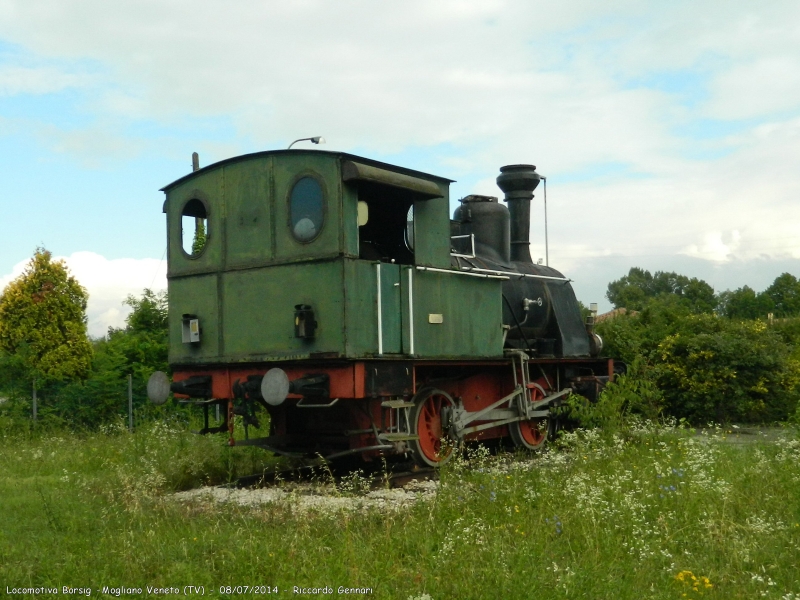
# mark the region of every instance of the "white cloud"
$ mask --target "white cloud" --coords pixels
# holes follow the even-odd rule
[[[76,252],[67,257],[54,257],[55,261],[63,258],[75,279],[88,290],[89,296],[87,311],[89,336],[100,337],[105,335],[110,327],[123,327],[130,308],[122,304],[128,295],[139,296],[146,287],[156,291],[166,289],[166,262],[155,259],[108,259],[95,252]],[[21,275],[28,262],[27,260],[14,265],[12,272],[0,278],[0,289],[4,289],[7,284]]]
[[[741,240],[741,236],[739,232],[735,230],[730,232],[729,239],[727,243],[723,241],[723,233],[718,231],[710,232],[705,235],[703,243],[699,245],[693,244],[687,247],[684,252],[686,255],[697,257],[716,262],[723,262],[728,260],[737,249]]]
[[[91,167],[95,167],[101,164],[108,164],[112,161],[131,159],[152,145],[136,139],[131,139],[123,135],[112,126],[104,126],[100,124],[82,128],[65,129],[51,125],[38,123],[29,125],[29,130],[41,140],[42,144],[56,152],[71,155],[84,165]],[[22,124],[16,123],[17,129]]]
[[[724,119],[740,119],[757,117],[776,112],[800,108],[800,56],[769,56],[750,62],[737,65],[722,73],[711,82],[712,97],[706,108],[707,114]]]
[[[255,147],[279,146],[304,135],[325,135],[329,148],[387,154],[443,147],[434,164],[408,165],[437,172],[442,164],[453,169],[439,174],[479,182],[473,192],[498,195],[493,179],[502,164],[532,162],[549,178],[551,264],[568,273],[590,257],[627,256],[632,265],[651,256],[687,254],[717,263],[800,257],[800,174],[795,165],[800,149],[800,4],[786,0],[755,4],[739,0],[723,3],[610,1],[535,2],[520,0],[378,3],[364,0],[276,2],[103,1],[7,0],[0,4],[0,36],[39,56],[72,66],[51,80],[53,86],[79,85],[80,64],[103,65],[86,108],[95,121],[83,129],[64,131],[54,126],[32,127],[48,147],[78,157],[128,157],[138,152],[174,152],[176,134],[146,145],[137,142],[133,120],[144,120],[151,128],[212,118],[234,124],[234,141],[198,143],[204,164]],[[25,93],[46,93],[44,70],[12,72],[0,70],[0,88]],[[731,134],[716,133],[704,123],[749,119]],[[534,218],[534,257],[543,256],[540,222]]]
[[[24,67],[7,65],[0,67],[0,95],[33,94],[43,94],[61,91],[71,87],[81,87],[87,84],[90,78],[86,75],[65,73],[53,67]]]

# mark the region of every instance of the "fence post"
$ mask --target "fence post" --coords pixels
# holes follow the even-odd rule
[[[132,374],[128,374],[128,405],[129,427],[129,431],[133,433],[133,406],[132,383]]]
[[[32,388],[32,414],[33,422],[36,423],[37,419],[37,397],[36,380],[34,377]]]

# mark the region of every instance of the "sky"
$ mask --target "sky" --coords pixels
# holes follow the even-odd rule
[[[549,263],[572,279],[579,300],[608,309],[606,285],[635,267],[672,271],[707,280],[717,291],[748,286],[761,291],[784,271],[800,276],[800,3],[790,1],[673,2],[489,0],[376,2],[368,0],[220,1],[156,0],[0,0],[0,287],[14,279],[40,245],[64,260],[89,293],[89,332],[95,337],[124,322],[126,295],[166,287],[164,197],[159,188],[191,171],[191,152],[198,151],[202,166],[248,152],[283,148],[296,138],[323,135],[327,150],[341,150],[454,179],[450,202],[471,193],[502,196],[494,181],[502,164],[530,163],[547,178]],[[532,256],[545,257],[543,190],[538,190],[532,206]]]

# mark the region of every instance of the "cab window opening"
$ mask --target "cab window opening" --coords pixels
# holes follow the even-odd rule
[[[201,200],[195,198],[188,201],[183,208],[181,215],[181,245],[185,254],[192,258],[196,258],[202,253],[205,247],[209,236],[208,225],[208,218],[206,206]]]
[[[414,252],[414,208],[413,203],[407,213],[406,219],[406,223],[405,238],[406,245],[410,251]]]
[[[376,260],[401,264],[414,264],[413,237],[410,244],[407,236],[409,212],[414,202],[414,194],[384,185],[359,182],[358,201],[366,204],[368,216],[367,222],[359,227],[359,257],[366,260]]]

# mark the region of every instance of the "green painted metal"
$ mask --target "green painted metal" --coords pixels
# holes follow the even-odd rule
[[[237,163],[224,168],[224,193],[221,199],[226,207],[226,264],[226,268],[260,265],[271,260],[274,256],[273,205],[271,201],[271,159]]]
[[[342,253],[341,218],[341,185],[339,162],[334,155],[318,153],[296,153],[290,152],[273,158],[274,191],[273,195],[276,248],[275,259],[280,260],[300,260],[312,257],[337,256]],[[324,203],[324,221],[319,235],[310,243],[303,243],[296,240],[290,230],[289,197],[294,183],[306,175],[317,179],[323,189]]]
[[[215,272],[223,267],[225,208],[223,191],[224,175],[222,169],[199,174],[169,194],[165,204],[167,216],[168,236],[168,277],[174,276]],[[206,205],[208,213],[208,222],[206,244],[202,253],[196,258],[187,257],[182,248],[181,214],[186,202],[195,198],[200,200]],[[194,232],[188,231],[184,234],[191,236]]]
[[[416,356],[428,358],[469,357],[502,357],[502,300],[501,281],[466,276],[457,274],[412,270],[414,328],[414,352]],[[407,276],[400,279],[407,297]]]
[[[344,355],[344,312],[342,260],[267,267],[253,270],[227,272],[223,277],[222,293],[225,299],[223,312],[225,357],[233,361],[253,360],[268,356],[294,355],[315,352],[334,352]],[[297,304],[306,304],[313,308],[318,325],[314,339],[302,339],[294,337],[294,311]]]
[[[443,192],[436,183],[429,180],[411,176],[345,159],[342,163],[342,180],[347,182],[354,181],[362,181],[384,185],[412,192],[427,199],[441,197]]]
[[[342,195],[341,200],[342,204],[340,225],[342,238],[342,246],[344,256],[358,259],[359,253],[358,210],[358,191],[357,186],[344,184],[341,191]]]
[[[450,231],[449,208],[449,188],[441,184],[443,197],[414,203],[415,255],[416,264],[441,268],[450,268]]]
[[[190,363],[217,362],[220,356],[220,332],[218,296],[217,290],[218,274],[208,274],[169,280],[169,299],[168,314],[169,336],[169,363]],[[185,313],[195,315],[200,319],[201,339],[199,344],[190,344],[182,343],[182,317]]]
[[[381,330],[382,350],[383,354],[399,354],[403,351],[401,342],[403,318],[401,307],[400,265],[383,263],[380,267],[381,293]]]
[[[377,355],[378,340],[377,325],[376,269],[375,262],[351,259],[344,259],[344,280],[341,287],[346,290],[345,303],[345,315],[346,355],[352,357],[359,357]]]
[[[379,345],[377,262],[359,259],[357,214],[358,182],[342,183],[342,161],[355,160],[397,171],[403,178],[422,177],[438,186],[443,197],[415,201],[415,263],[449,270],[448,180],[337,153],[296,151],[253,154],[210,166],[167,186],[169,307],[171,364],[210,364],[280,360],[308,357],[315,353],[328,353],[355,359],[409,355],[422,358],[496,357],[502,355],[501,282],[460,275],[417,271],[414,266],[380,262],[381,328],[382,349]],[[303,176],[316,177],[325,193],[324,223],[317,238],[307,244],[296,241],[289,227],[289,197],[293,184]],[[188,257],[181,249],[181,210],[190,199],[200,199],[208,209],[208,236],[205,249],[197,258]],[[318,325],[314,339],[294,338],[294,306],[302,303],[313,307]],[[200,344],[181,343],[182,314],[198,315],[202,327]],[[428,315],[442,315],[442,323],[431,323]],[[412,288],[409,295],[409,268]]]

